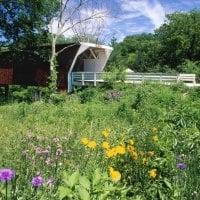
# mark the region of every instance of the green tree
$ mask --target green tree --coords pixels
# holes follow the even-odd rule
[[[8,0],[4,1],[0,1],[0,39],[8,44],[16,45],[14,46],[20,48],[35,46],[38,43],[47,43],[48,39],[48,25],[50,21],[55,15],[58,8],[59,4],[58,0]]]
[[[172,68],[177,68],[177,66],[183,63],[185,59],[193,61],[200,61],[200,11],[196,10],[193,10],[187,13],[178,12],[167,15],[167,19],[165,23],[161,27],[155,31],[155,35],[161,44],[161,48],[159,49],[160,57],[158,61],[161,65],[168,65]]]
[[[118,66],[118,68],[130,68],[134,70],[135,71],[144,72],[148,71],[152,71],[152,69],[156,64],[157,50],[159,46],[159,41],[156,40],[153,34],[147,34],[143,33],[145,34],[140,34],[136,35],[128,36],[121,42],[117,44],[115,44],[113,52],[109,62],[110,66]]]

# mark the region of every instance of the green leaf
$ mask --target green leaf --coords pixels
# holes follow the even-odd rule
[[[171,190],[173,190],[173,188],[171,184],[167,179],[168,178],[164,178],[164,180],[163,180],[167,187]]]
[[[68,183],[71,188],[72,188],[78,183],[79,175],[79,171],[77,171],[73,173],[68,179]]]
[[[100,169],[98,167],[94,172],[92,182],[93,186],[98,185],[96,184],[100,183],[101,178],[102,178]]]
[[[88,192],[84,187],[81,186],[79,187],[78,188],[79,195],[82,200],[90,200],[90,196]]]
[[[104,192],[104,193],[99,195],[98,200],[103,200],[107,198],[110,193],[111,192],[108,191]]]
[[[66,171],[65,173],[64,171],[63,176],[64,183],[65,182],[67,182],[69,176]]]
[[[65,198],[65,197],[69,197],[72,198],[73,197],[72,190],[69,188],[65,188],[67,187],[60,186],[58,189],[59,195],[59,199],[61,200]]]
[[[89,179],[85,176],[80,176],[79,179],[80,186],[81,184],[84,188],[89,190],[90,188],[90,183]]]

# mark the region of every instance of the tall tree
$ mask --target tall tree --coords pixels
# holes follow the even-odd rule
[[[161,65],[168,65],[174,68],[183,63],[185,59],[196,61],[200,61],[200,11],[196,10],[187,13],[182,12],[178,12],[168,15],[167,14],[167,19],[165,23],[158,29],[155,32],[157,39],[161,42],[160,55],[161,55],[159,61]]]
[[[21,46],[19,47],[29,46],[35,44],[35,41],[41,36],[43,40],[47,36],[48,26],[50,21],[55,15],[59,5],[57,0],[4,0],[0,0],[0,40],[5,42],[8,44],[16,44]]]

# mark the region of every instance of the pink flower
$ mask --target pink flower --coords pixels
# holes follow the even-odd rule
[[[59,138],[53,138],[53,140],[55,143],[59,142]]]
[[[46,158],[48,159],[44,162],[48,165],[52,164],[51,163],[51,159],[50,158]]]
[[[36,140],[40,141],[41,139],[41,137],[40,136],[36,136]]]
[[[62,155],[63,152],[62,149],[58,148],[60,149],[57,149],[56,154],[58,156]]]
[[[33,137],[33,133],[32,132],[28,132],[30,133],[27,133],[28,138],[29,138]]]
[[[42,149],[39,147],[38,146],[35,150],[36,155],[37,154],[41,154],[42,153]]]
[[[46,183],[47,186],[50,186],[54,184],[55,183],[55,179],[51,177],[51,178],[48,179]]]
[[[47,155],[51,152],[50,151],[46,149],[47,150],[43,150],[42,153]]]

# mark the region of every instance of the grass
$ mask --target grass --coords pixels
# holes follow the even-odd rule
[[[12,103],[1,102],[0,111],[0,168],[12,168],[16,173],[12,181],[8,182],[10,199],[110,199],[191,199],[200,199],[198,178],[200,169],[199,163],[200,129],[200,98],[198,89],[190,89],[180,85],[167,86],[148,83],[141,85],[126,85],[121,83],[109,88],[88,88],[70,95],[56,95],[53,100],[33,102],[22,101],[18,103],[15,99]],[[32,177],[42,176],[44,180],[42,187],[35,187],[31,185]],[[113,175],[109,170],[110,166],[120,174],[120,180],[114,182]],[[5,183],[0,181],[0,198],[5,199]],[[94,142],[98,145],[92,148],[80,141],[84,138]],[[56,181],[51,186],[44,184],[48,179],[53,177]],[[184,163],[187,167],[182,170],[176,167],[178,163]],[[110,146],[107,150],[102,147],[102,142],[108,142]],[[108,158],[108,150],[116,152]],[[155,177],[151,177],[150,170],[155,170]],[[108,132],[108,137],[102,136],[102,131]],[[154,136],[158,137],[158,141],[153,140]],[[49,148],[49,154],[44,152]],[[117,148],[122,151],[117,152]],[[93,182],[97,179],[97,184]],[[56,137],[59,141],[55,142]],[[134,144],[129,143],[133,140]]]

